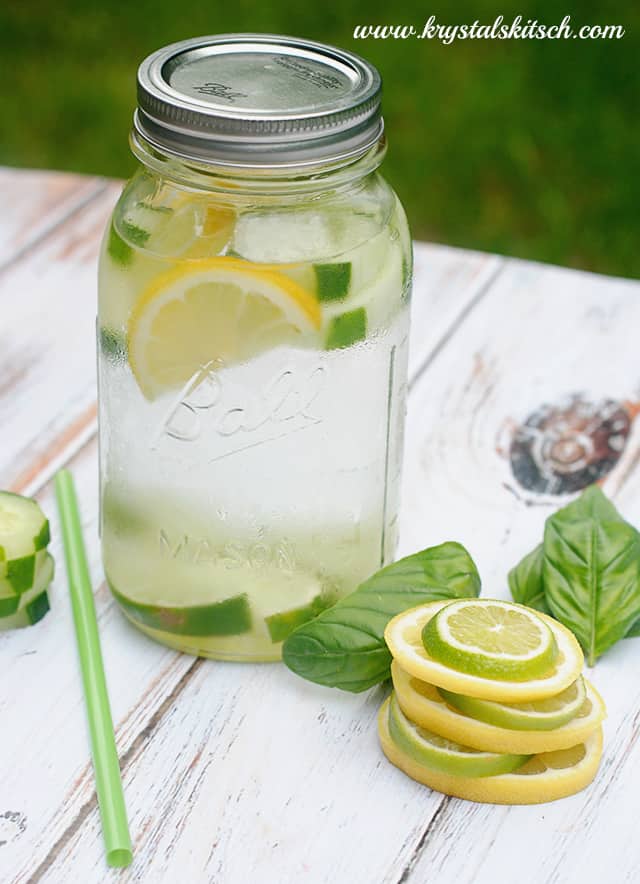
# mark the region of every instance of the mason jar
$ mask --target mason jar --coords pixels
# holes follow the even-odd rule
[[[159,50],[140,64],[131,148],[140,165],[120,197],[106,231],[100,259],[98,313],[101,527],[104,570],[111,589],[128,620],[152,638],[188,653],[229,660],[277,660],[287,634],[349,592],[393,557],[396,541],[407,367],[407,344],[412,264],[411,242],[403,207],[378,170],[385,154],[378,71],[356,55],[311,41],[268,35],[236,34],[189,40]]]

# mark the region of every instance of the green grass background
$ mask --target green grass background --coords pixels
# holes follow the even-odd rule
[[[627,276],[639,276],[640,116],[638,89],[640,4],[576,2],[490,2],[424,3],[413,0],[328,0],[297,4],[288,0],[236,0],[232,2],[157,0],[104,0],[99,4],[72,0],[4,0],[0,7],[0,64],[3,69],[0,115],[0,164],[126,176],[134,169],[126,141],[135,99],[135,70],[140,59],[163,44],[200,34],[247,30],[287,33],[330,42],[363,54],[379,66],[385,83],[384,106],[390,148],[384,168],[408,210],[415,237]],[[353,40],[355,24],[421,24],[433,13],[444,23],[492,22],[499,12],[508,20],[519,14],[553,25],[570,13],[576,27],[586,23],[623,24],[627,33],[621,41],[467,41],[445,46],[433,41]]]

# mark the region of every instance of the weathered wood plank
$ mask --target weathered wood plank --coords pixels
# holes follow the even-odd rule
[[[107,182],[103,179],[71,174],[0,167],[0,191],[3,201],[4,210],[0,219],[0,269],[31,248],[75,211],[79,209],[107,187]]]
[[[22,260],[15,262],[0,274],[0,301],[3,317],[0,326],[0,423],[12,431],[4,435],[0,455],[0,486],[25,489],[48,464],[52,468],[61,457],[95,430],[95,323],[96,301],[95,261],[104,224],[116,197],[117,186],[111,185],[59,225]]]
[[[136,857],[131,872],[132,880],[172,880],[184,874],[189,880],[227,882],[254,880],[267,882],[378,881],[382,870],[394,862],[399,849],[411,850],[415,824],[428,818],[438,799],[426,790],[409,801],[413,789],[408,781],[395,784],[396,774],[382,758],[375,739],[375,718],[383,688],[355,698],[303,684],[279,667],[214,664],[204,660],[176,703],[125,775],[125,785],[136,842]],[[87,870],[100,871],[102,850],[97,813],[94,809],[84,832],[75,834],[54,859],[42,881],[82,882]]]
[[[446,341],[448,336],[477,300],[483,296],[488,286],[504,264],[504,259],[496,256],[424,243],[414,243],[414,293],[412,307],[411,345],[409,355],[409,374],[410,380]]]

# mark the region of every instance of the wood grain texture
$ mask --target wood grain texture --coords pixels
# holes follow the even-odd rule
[[[598,664],[593,677],[610,704],[604,763],[594,788],[570,800],[537,808],[491,808],[445,798],[413,783],[386,763],[377,745],[374,721],[384,688],[354,697],[301,682],[281,667],[220,664],[183,657],[147,640],[122,620],[103,584],[98,550],[93,321],[95,260],[100,232],[119,187],[89,179],[81,184],[94,194],[75,210],[51,221],[34,248],[10,255],[0,282],[3,308],[0,343],[13,348],[9,359],[0,349],[0,420],[11,429],[0,447],[0,483],[37,494],[53,522],[53,549],[59,564],[51,614],[37,627],[0,636],[0,721],[12,723],[0,731],[0,880],[13,884],[130,881],[235,884],[254,879],[264,884],[396,884],[429,880],[501,884],[600,880],[612,854],[622,881],[638,879],[633,823],[623,814],[636,785],[639,690],[632,684],[634,642],[625,642]],[[466,542],[482,568],[486,594],[505,595],[506,569],[537,540],[550,504],[535,506],[516,486],[502,452],[511,421],[520,420],[543,401],[578,388],[596,395],[637,396],[639,383],[632,339],[640,304],[639,285],[417,243],[409,409],[401,541],[403,553],[450,538]],[[106,870],[50,477],[63,462],[71,463],[79,488],[135,850],[134,866],[120,873]],[[638,441],[634,430],[619,465],[606,483],[626,515],[640,523]],[[16,226],[35,211],[31,192],[16,214]]]
[[[9,169],[0,167],[0,188],[4,209],[0,222],[0,270],[26,253],[68,218],[109,186],[105,180],[70,174],[54,174],[44,171]]]
[[[35,248],[7,265],[0,275],[0,424],[12,430],[4,435],[0,455],[0,486],[25,491],[48,465],[52,468],[76,440],[86,438],[87,429],[95,433],[95,364],[96,260],[102,231],[117,194],[118,186],[111,184],[96,191],[93,198],[48,231]]]

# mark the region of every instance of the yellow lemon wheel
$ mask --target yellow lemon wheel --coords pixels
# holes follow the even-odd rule
[[[569,748],[585,741],[601,724],[606,714],[603,700],[592,685],[586,683],[586,695],[582,706],[575,718],[555,730],[539,731],[512,730],[477,720],[449,706],[434,685],[419,681],[402,670],[396,661],[392,665],[392,676],[398,702],[406,717],[419,726],[434,732],[442,737],[482,751],[513,754],[532,754]]]
[[[597,772],[602,753],[602,732],[599,727],[585,742],[571,748],[534,755],[514,772],[485,777],[470,777],[444,773],[420,764],[405,753],[392,740],[388,727],[389,705],[388,699],[381,707],[378,718],[379,737],[383,752],[391,763],[413,779],[441,793],[480,803],[501,804],[539,804],[570,796],[580,791],[592,782]]]
[[[199,370],[210,367],[215,370],[229,364],[240,362],[279,345],[295,346],[319,331],[321,324],[321,313],[318,301],[295,281],[281,273],[229,257],[184,261],[154,279],[143,292],[134,306],[128,324],[128,349],[131,368],[143,393],[151,400],[167,390],[183,387]]]

